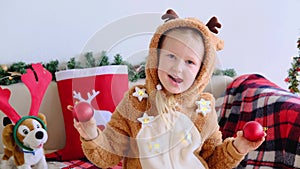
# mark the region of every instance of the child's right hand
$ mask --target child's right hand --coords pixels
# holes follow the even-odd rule
[[[265,140],[266,133],[264,133],[264,138],[263,136],[260,140],[254,141],[250,141],[246,139],[243,135],[243,131],[239,131],[237,132],[237,136],[234,140],[233,144],[235,148],[236,148],[239,153],[245,154],[258,148]]]
[[[74,120],[74,127],[76,128],[80,135],[82,137],[86,140],[91,140],[95,139],[98,135],[97,125],[96,124],[96,120],[93,118],[92,117],[89,121],[83,122],[79,122],[74,119],[73,122]]]

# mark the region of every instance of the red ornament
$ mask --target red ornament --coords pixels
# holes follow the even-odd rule
[[[255,121],[250,121],[246,123],[243,127],[243,135],[247,140],[252,141],[257,141],[261,139],[263,136],[264,138],[264,130],[261,124]]]
[[[289,82],[290,81],[290,77],[289,79],[288,77],[284,79],[285,82]]]
[[[81,102],[77,103],[74,107],[73,112],[72,110],[73,116],[77,121],[84,122],[88,121],[93,117],[94,113],[94,111],[92,107],[89,103],[85,102]]]

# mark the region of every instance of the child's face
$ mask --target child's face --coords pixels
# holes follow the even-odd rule
[[[201,65],[204,55],[204,46],[202,38],[198,35],[187,35],[178,33],[171,31],[166,36],[163,42],[162,41],[161,49],[159,57],[158,76],[162,84],[167,91],[173,94],[181,93],[187,90],[193,83],[197,75]],[[195,36],[199,36],[196,39]]]

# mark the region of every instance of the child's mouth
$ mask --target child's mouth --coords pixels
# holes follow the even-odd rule
[[[171,80],[176,83],[182,83],[184,81],[180,78],[171,76],[172,75],[168,75]]]

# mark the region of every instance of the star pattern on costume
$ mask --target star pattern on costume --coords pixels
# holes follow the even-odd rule
[[[192,134],[190,132],[184,131],[186,132],[181,132],[180,134],[181,138],[181,142],[186,145],[188,145],[192,143]]]
[[[196,105],[199,107],[196,109],[196,113],[201,113],[205,116],[206,114],[211,112],[211,101],[207,101],[207,100],[201,98],[200,101],[196,101]]]
[[[144,88],[140,89],[139,87],[135,87],[135,91],[132,95],[138,98],[139,101],[142,101],[143,98],[147,98],[148,96],[147,92],[146,94],[146,89]]]
[[[146,113],[144,113],[142,117],[136,119],[143,124],[147,124],[151,122],[152,120],[153,122],[154,116],[150,116]]]
[[[157,153],[156,154],[161,152],[161,145],[158,141],[154,140],[156,141],[152,141],[148,142],[148,148],[149,152],[153,153]]]

